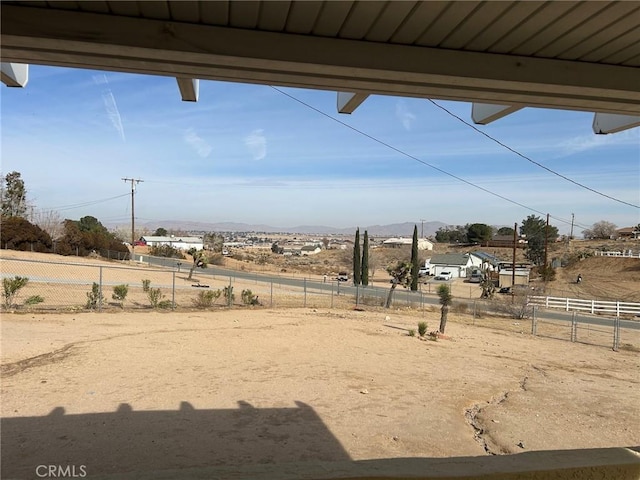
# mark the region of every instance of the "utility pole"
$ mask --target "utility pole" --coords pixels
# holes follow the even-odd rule
[[[419,220],[421,221],[421,238],[424,238],[424,223],[426,220],[424,219]]]
[[[549,220],[550,216],[548,213],[546,219],[545,234],[544,253],[544,257],[545,279],[545,285],[546,283],[547,273],[548,251],[548,238]]]
[[[514,224],[513,245],[512,270],[512,292],[513,292],[515,284],[515,280],[516,260],[516,256],[517,236],[518,224],[516,223]]]
[[[574,219],[575,215],[576,214],[572,213],[572,217],[571,226],[570,234],[569,238],[570,240],[574,238],[573,237]]]
[[[132,260],[134,259],[135,239],[135,200],[134,202],[135,194],[135,185],[144,181],[140,179],[126,178],[122,178],[123,181],[131,183],[131,254]]]

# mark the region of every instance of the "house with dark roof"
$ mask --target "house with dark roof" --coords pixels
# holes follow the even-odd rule
[[[640,238],[640,229],[639,225],[634,227],[627,227],[616,230],[616,234],[617,238],[624,238],[635,239]]]
[[[437,254],[432,256],[430,261],[431,267],[431,274],[438,276],[443,272],[450,272],[453,277],[466,278],[472,270],[481,268],[483,260],[474,253],[467,253],[463,254],[459,253],[449,253],[445,254]]]
[[[498,266],[501,262],[501,260],[495,256],[483,251],[474,251],[473,255],[480,258],[482,261],[480,268],[482,270],[487,270],[494,271],[498,270]]]

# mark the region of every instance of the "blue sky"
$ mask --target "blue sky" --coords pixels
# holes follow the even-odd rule
[[[58,210],[65,219],[93,215],[107,225],[130,222],[130,187],[121,177],[144,179],[136,193],[136,220],[142,222],[173,220],[258,223],[286,227],[311,224],[344,227],[403,222],[440,221],[450,224],[481,223],[510,226],[531,214],[551,213],[553,225],[568,233],[571,214],[575,213],[576,233],[602,219],[622,227],[640,223],[640,210],[611,200],[571,184],[497,145],[424,99],[371,96],[351,115],[337,115],[335,92],[282,88],[285,93],[395,148],[381,144],[267,86],[201,81],[199,103],[182,103],[174,78],[31,66],[29,84],[23,89],[1,88],[2,172],[21,171],[31,201],[38,210]],[[479,129],[539,163],[593,189],[635,205],[640,205],[640,128],[602,137],[591,133],[592,113],[528,108]],[[442,105],[470,123],[470,103],[438,101]],[[527,207],[515,205],[439,172],[426,163]]]

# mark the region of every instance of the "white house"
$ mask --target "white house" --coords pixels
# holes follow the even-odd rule
[[[430,273],[437,276],[443,272],[450,272],[453,277],[466,278],[473,269],[480,268],[483,262],[483,260],[472,253],[461,254],[455,253],[450,253],[448,254],[437,254],[432,256],[430,262]]]
[[[149,246],[153,246],[168,245],[176,249],[187,250],[194,248],[201,251],[204,247],[203,239],[199,237],[190,237],[186,236],[182,237],[178,237],[171,235],[173,236],[145,236],[141,237],[141,241],[143,241]]]
[[[321,250],[320,246],[316,245],[306,245],[300,248],[300,254],[303,256],[313,255],[317,254],[321,252]]]
[[[386,247],[391,247],[412,246],[413,241],[412,238],[405,238],[402,237],[398,238],[390,238],[386,240],[381,244]],[[426,239],[422,238],[423,239],[418,239],[418,250],[433,250],[433,243]]]

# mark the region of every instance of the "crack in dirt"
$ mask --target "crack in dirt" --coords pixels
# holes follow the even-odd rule
[[[485,426],[479,421],[478,416],[480,413],[490,406],[497,406],[503,404],[508,398],[511,392],[512,391],[506,391],[496,397],[492,397],[489,401],[481,403],[475,403],[472,407],[465,410],[465,419],[474,430],[474,438],[483,448],[488,455],[495,455],[507,453],[507,452],[501,450],[495,451],[488,443],[485,437]],[[527,391],[527,384],[529,377],[525,374],[523,378],[519,381],[519,386],[522,391]],[[534,365],[533,369],[538,369]]]

